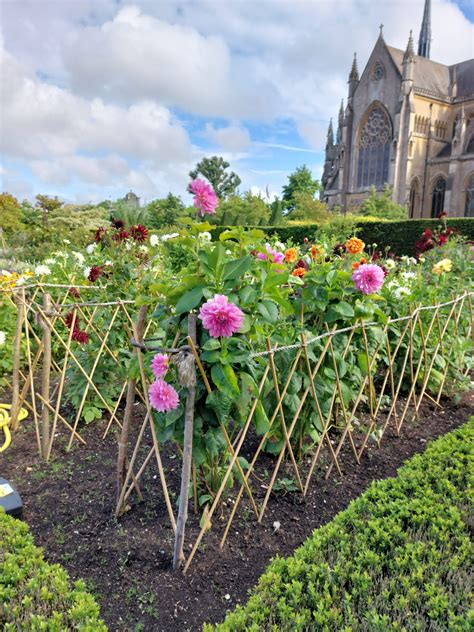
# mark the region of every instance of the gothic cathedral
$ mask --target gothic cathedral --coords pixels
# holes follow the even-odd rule
[[[348,211],[358,206],[373,185],[380,191],[386,183],[392,188],[394,202],[406,206],[409,218],[435,217],[444,211],[451,216],[474,217],[474,58],[448,67],[430,59],[431,23],[431,0],[425,0],[424,16],[416,55],[411,32],[405,51],[388,46],[384,40],[382,30],[360,78],[355,55],[349,78],[349,87],[346,109],[341,105],[335,142],[332,121],[329,126],[324,171],[322,181],[323,189],[322,198],[331,208],[337,205]]]

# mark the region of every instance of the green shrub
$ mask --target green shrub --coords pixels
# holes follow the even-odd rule
[[[432,443],[424,454],[415,456],[399,472],[398,477],[375,483],[360,497],[328,524],[318,530],[288,559],[277,558],[271,563],[245,607],[238,606],[217,629],[254,631],[269,630],[351,630],[356,631],[420,630],[473,630],[474,620],[468,606],[472,602],[470,570],[474,563],[473,549],[469,536],[469,496],[472,489],[472,442],[474,438],[474,417],[470,423]],[[204,627],[209,632],[213,626]]]
[[[0,509],[0,627],[6,632],[35,631],[62,632],[72,630],[79,630],[85,632],[97,632],[106,631],[107,627],[99,617],[99,609],[93,597],[86,591],[84,582],[78,580],[72,588],[66,571],[58,565],[45,563],[42,550],[36,547],[26,524],[7,515]]]
[[[376,243],[381,251],[388,248],[397,255],[404,255],[413,256],[415,252],[415,245],[424,230],[428,228],[435,230],[443,226],[439,220],[427,219],[389,220],[362,218],[352,215],[343,220],[338,215],[330,222],[323,227],[316,224],[306,224],[275,226],[259,226],[267,235],[277,235],[279,239],[285,242],[290,240],[294,243],[303,243],[305,238],[311,240],[318,240],[318,234],[335,234],[342,240],[351,236],[355,232],[367,244]],[[447,226],[458,231],[469,240],[474,240],[474,218],[453,218],[447,220]],[[219,234],[230,228],[218,227],[212,231],[214,239],[218,238]]]

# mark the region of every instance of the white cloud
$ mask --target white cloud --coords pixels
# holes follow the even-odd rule
[[[244,128],[238,125],[230,125],[226,127],[214,127],[212,124],[208,123],[205,130],[206,136],[222,150],[232,152],[239,152],[248,148],[251,142],[249,132]]]
[[[411,28],[417,40],[425,0],[401,0],[379,3],[368,0],[264,0],[257,2],[228,2],[213,0],[170,0],[166,2],[102,0],[77,0],[68,3],[55,0],[19,0],[2,4],[3,34],[7,51],[2,53],[2,149],[7,161],[20,167],[2,174],[4,188],[12,183],[24,192],[28,172],[32,172],[35,189],[42,184],[102,200],[132,186],[145,198],[185,190],[188,172],[206,152],[197,144],[205,137],[242,177],[242,188],[256,187],[278,189],[301,157],[301,139],[309,154],[324,149],[328,121],[331,116],[336,120],[341,97],[347,97],[347,78],[355,49],[361,72],[378,35],[378,25],[383,21],[386,43],[404,49]],[[432,58],[447,65],[472,57],[473,27],[453,0],[437,0],[432,6],[433,24]],[[275,159],[284,148],[284,166]],[[285,124],[291,133],[281,133]]]

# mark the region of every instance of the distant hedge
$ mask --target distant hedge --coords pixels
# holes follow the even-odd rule
[[[107,627],[99,617],[99,608],[93,597],[86,591],[84,582],[78,581],[72,586],[66,571],[58,564],[49,564],[44,560],[42,550],[36,547],[26,524],[7,515],[0,508],[0,629],[6,632],[15,632],[22,631],[35,632],[39,631],[58,632],[77,630],[83,632],[107,632]]]
[[[417,455],[399,470],[398,477],[375,483],[361,496],[329,523],[319,529],[288,559],[276,558],[267,569],[246,605],[229,614],[222,625],[204,627],[205,631],[310,631],[341,630],[366,632],[377,631],[466,631],[474,629],[474,611],[469,609],[472,602],[472,570],[474,566],[474,548],[470,539],[472,513],[474,417],[470,423],[432,443],[423,455]]]
[[[415,244],[426,227],[436,231],[441,225],[440,220],[426,219],[398,220],[397,221],[365,219],[361,218],[356,224],[358,236],[367,244],[376,243],[381,251],[389,248],[394,254],[413,256],[415,252]],[[316,240],[319,229],[318,224],[303,224],[272,227],[268,226],[262,226],[256,227],[271,235],[276,234],[283,242],[291,238],[295,243],[303,243],[305,238]],[[452,218],[447,221],[448,226],[458,231],[468,239],[474,241],[474,218]],[[213,237],[217,238],[228,227],[218,227],[213,230]]]

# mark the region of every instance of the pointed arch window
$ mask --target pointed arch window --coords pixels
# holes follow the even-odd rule
[[[419,209],[420,199],[420,192],[419,181],[415,178],[412,182],[410,189],[409,204],[409,217],[413,218],[415,214]]]
[[[467,183],[466,190],[465,217],[474,217],[474,172],[469,178]]]
[[[440,175],[436,180],[433,188],[432,195],[432,201],[431,214],[432,218],[436,218],[444,209],[444,204],[446,188],[446,180]]]
[[[369,110],[361,129],[359,141],[358,171],[357,178],[357,185],[359,188],[373,186],[380,187],[388,181],[389,162],[390,154],[390,145],[392,137],[392,128],[390,119],[388,114],[383,107],[379,105],[375,105]]]

